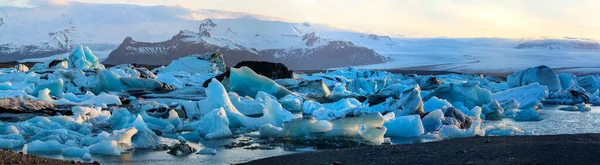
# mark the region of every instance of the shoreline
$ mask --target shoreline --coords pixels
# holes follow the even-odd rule
[[[600,161],[598,149],[600,145],[600,134],[565,134],[559,135],[513,136],[492,136],[452,139],[433,142],[393,145],[372,146],[356,148],[325,150],[312,152],[285,155],[255,160],[241,164],[245,165],[276,164],[288,165],[327,164],[594,164]]]
[[[22,152],[15,152],[10,150],[2,149],[0,151],[0,164],[43,164],[64,165],[69,165],[73,164],[84,165],[90,164],[89,165],[101,164],[95,161],[92,163],[84,163],[77,161],[73,161],[57,159],[46,158],[41,156],[26,154]]]

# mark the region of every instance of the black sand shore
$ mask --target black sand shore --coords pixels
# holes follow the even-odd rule
[[[8,150],[0,150],[0,164],[33,164],[54,165],[60,165],[81,164],[90,164],[90,163],[84,163],[72,161],[61,160],[45,158],[43,157],[32,155],[23,154],[22,152],[15,152]],[[93,164],[100,164],[96,162],[95,163],[91,163]]]
[[[352,149],[326,150],[308,153],[293,154],[256,160],[243,164],[252,165],[262,165],[266,164],[273,165],[312,165],[335,164],[374,164],[378,165],[385,164],[458,164],[570,164],[598,164],[600,160],[600,134],[578,134],[576,135],[523,136],[495,137],[480,137],[455,139],[426,143],[399,145],[388,145],[356,148]]]

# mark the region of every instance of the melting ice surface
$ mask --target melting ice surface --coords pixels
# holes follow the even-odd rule
[[[4,112],[0,114],[6,122],[0,123],[0,148],[18,150],[55,158],[89,161],[96,160],[106,164],[138,163],[153,164],[191,164],[196,163],[225,164],[238,163],[271,156],[323,149],[422,142],[478,136],[508,136],[577,133],[596,133],[600,109],[590,105],[600,105],[600,76],[578,77],[566,74],[558,75],[548,66],[538,66],[516,72],[506,78],[476,75],[449,74],[445,75],[407,75],[350,68],[312,74],[299,74],[274,80],[254,71],[249,67],[233,68],[224,73],[223,56],[218,54],[198,54],[175,61],[169,66],[151,70],[130,65],[120,65],[108,68],[102,65],[89,49],[80,45],[65,59],[57,59],[49,63],[38,63],[30,69],[23,65],[0,70],[0,105]]]

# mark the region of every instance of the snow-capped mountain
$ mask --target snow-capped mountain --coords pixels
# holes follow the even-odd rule
[[[119,48],[111,53],[105,62],[114,64],[127,63],[166,64],[175,59],[192,54],[212,52],[220,52],[225,54],[225,60],[228,65],[234,65],[238,62],[245,60],[263,60],[283,63],[294,69],[323,69],[327,68],[382,63],[387,59],[372,49],[355,44],[351,41],[334,39],[336,35],[327,35],[326,28],[314,28],[308,23],[299,24],[276,21],[266,21],[251,17],[243,17],[234,19],[206,19],[199,25],[198,32],[182,31],[171,39],[167,41],[154,43],[134,41],[128,37]],[[382,45],[394,46],[391,40],[383,41],[377,36],[371,35],[371,38],[364,38],[364,40],[371,40],[382,43]],[[318,34],[323,31],[325,35]]]
[[[0,34],[8,34],[0,36],[0,62],[23,59],[40,58],[67,53],[71,46],[83,43],[92,44],[120,45],[106,62],[111,63],[130,63],[167,64],[173,59],[193,53],[206,53],[206,51],[219,51],[226,55],[227,63],[234,63],[241,60],[266,60],[282,62],[294,61],[298,68],[316,67],[323,68],[326,64],[318,65],[328,57],[337,58],[329,67],[371,64],[384,62],[386,58],[380,55],[397,50],[399,43],[390,37],[366,34],[332,28],[328,26],[308,23],[293,23],[278,21],[268,21],[275,19],[268,17],[242,13],[211,10],[190,9],[177,6],[148,6],[78,3],[74,2],[67,5],[61,6],[31,8],[1,7],[8,15],[5,26],[0,27]],[[151,57],[168,54],[167,58],[139,58],[127,60],[133,58],[133,54]],[[303,62],[320,60],[313,65],[304,65]],[[49,36],[48,31],[61,35]],[[183,30],[181,34],[172,35],[179,30]],[[97,13],[104,13],[99,18]],[[193,46],[196,48],[188,48],[184,46]],[[227,56],[232,56],[238,59],[232,59]],[[149,44],[155,47],[150,49]]]
[[[591,39],[577,38],[572,38],[566,37],[562,38],[558,38],[540,37],[541,38],[536,38],[524,39],[523,42],[515,47],[517,49],[539,49],[562,50],[600,50],[600,45],[598,42]]]
[[[193,54],[197,54],[211,52],[220,52],[226,54],[224,57],[227,65],[234,65],[238,62],[246,60],[261,60],[261,57],[255,52],[251,52],[241,45],[236,45],[231,43],[232,48],[212,44],[208,43],[212,40],[204,40],[201,33],[197,33],[190,31],[181,31],[169,40],[161,42],[147,42],[135,41],[132,37],[127,37],[119,47],[113,51],[103,63],[111,64],[134,63],[156,65],[162,65],[167,64],[176,59]],[[234,49],[233,46],[237,46]]]

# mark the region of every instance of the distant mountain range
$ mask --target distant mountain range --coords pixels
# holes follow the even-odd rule
[[[515,47],[517,49],[534,49],[567,50],[600,50],[600,44],[595,41],[590,39],[572,38],[564,37],[566,38],[554,38],[542,37],[540,38],[523,39],[523,42]]]
[[[200,23],[198,32],[188,31],[182,31],[165,42],[138,42],[129,37],[114,51],[108,57],[105,62],[110,64],[133,63],[138,63],[158,65],[167,64],[172,60],[192,54],[211,52],[220,52],[225,54],[225,61],[229,66],[245,60],[261,60],[284,63],[289,67],[295,69],[324,69],[334,67],[338,67],[384,63],[387,59],[370,48],[365,46],[356,45],[352,41],[338,40],[323,37],[307,23],[299,24],[271,21],[264,21],[251,17],[243,17],[235,19],[207,19]],[[362,40],[371,40],[375,43],[390,46],[394,46],[391,38],[372,35],[363,35]],[[349,36],[359,34],[349,32]]]
[[[377,64],[407,59],[397,54],[418,54],[427,55],[431,49],[471,49],[479,47],[503,49],[523,49],[572,51],[593,51],[600,50],[598,42],[587,39],[561,38],[510,39],[500,38],[400,38],[342,30],[319,24],[282,22],[275,18],[244,13],[210,10],[189,9],[177,6],[147,6],[104,4],[93,4],[72,2],[68,5],[39,8],[0,7],[7,16],[0,30],[0,62],[12,61],[24,59],[45,59],[64,56],[72,45],[82,44],[89,45],[92,50],[110,53],[104,62],[112,64],[129,63],[152,64],[168,64],[171,60],[192,54],[211,52],[224,52],[227,64],[231,65],[244,60],[263,60],[283,63],[294,69],[315,69],[334,68],[348,66]]]

